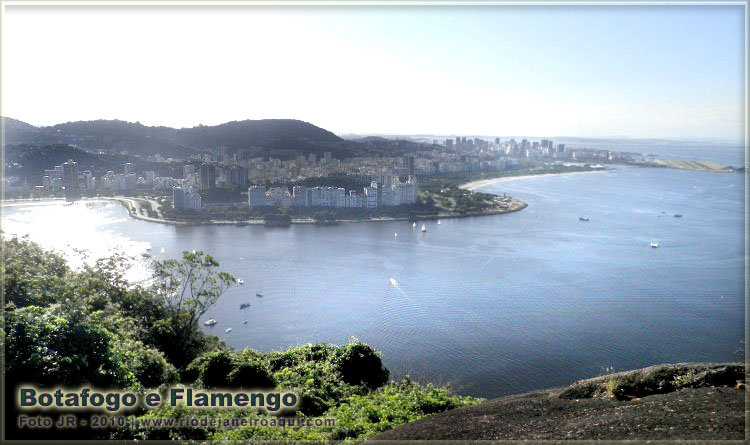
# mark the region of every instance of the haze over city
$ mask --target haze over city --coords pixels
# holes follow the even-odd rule
[[[521,135],[603,137],[721,138],[737,142],[743,139],[744,12],[741,6],[467,7],[64,7],[7,6],[3,31],[4,73],[2,114],[39,126],[79,120],[117,119],[178,128],[246,119],[287,118],[304,120],[337,133]]]

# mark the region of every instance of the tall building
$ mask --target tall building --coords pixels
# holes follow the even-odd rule
[[[187,164],[183,166],[183,178],[187,179],[187,178],[195,172],[195,168],[192,164]]]
[[[201,181],[200,185],[203,190],[215,188],[216,176],[216,169],[215,165],[211,164],[201,164]]]
[[[407,170],[407,175],[410,176],[414,175],[415,167],[415,160],[414,155],[404,155],[403,160],[403,168]]]
[[[178,211],[191,210],[199,212],[202,210],[202,199],[200,195],[190,187],[173,187],[173,208]]]
[[[445,146],[446,150],[451,151],[453,151],[454,147],[454,143],[453,139],[446,139],[445,142]]]
[[[81,198],[79,179],[79,173],[78,164],[74,161],[70,160],[62,164],[63,172],[63,180],[64,192],[66,201],[72,202]]]
[[[364,207],[369,208],[376,208],[378,205],[378,182],[372,182],[370,186],[364,188]]]
[[[254,208],[268,206],[268,201],[266,195],[266,190],[265,186],[253,186],[248,189],[248,204],[251,209]]]
[[[246,167],[235,165],[226,168],[224,172],[226,182],[225,186],[230,188],[237,187],[241,189],[245,189],[248,185],[248,170]]]

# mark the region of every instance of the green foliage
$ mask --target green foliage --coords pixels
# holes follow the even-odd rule
[[[376,389],[386,383],[390,372],[382,366],[381,360],[378,354],[368,346],[358,342],[354,342],[349,344],[343,348],[336,360],[336,364],[344,382],[353,385],[363,385],[371,389]]]
[[[248,349],[234,356],[233,368],[228,377],[231,387],[247,389],[263,389],[275,387],[275,382],[271,373],[269,365],[264,355]]]
[[[684,374],[675,375],[674,380],[674,387],[690,387],[698,382],[698,375],[693,369]]]
[[[65,281],[69,275],[70,271],[64,259],[58,254],[44,251],[37,245],[24,239],[15,238],[8,241],[3,241],[2,246],[4,260],[0,266],[0,270],[4,279],[3,285],[4,295],[6,303],[12,303],[17,307],[22,307],[30,305],[48,305],[64,295],[66,290]]]
[[[481,399],[454,396],[445,388],[439,388],[432,385],[422,386],[407,380],[395,382],[389,384],[377,391],[366,395],[354,396],[348,399],[340,406],[325,414],[335,417],[337,421],[336,428],[329,439],[338,440],[350,438],[364,439],[405,423],[413,421],[427,415],[481,402]]]
[[[233,276],[225,272],[218,271],[219,263],[212,257],[201,251],[197,252],[192,252],[183,251],[183,260],[157,260],[153,262],[154,276],[154,283],[151,290],[172,310],[173,317],[171,321],[180,329],[187,330],[193,330],[197,325],[199,317],[217,302],[219,298],[236,280]]]
[[[291,218],[288,214],[278,213],[266,213],[263,217],[265,225],[274,226],[287,226],[291,224]]]
[[[203,355],[194,360],[187,368],[187,372],[198,376],[194,382],[205,388],[223,388],[229,386],[229,375],[233,368],[233,354],[225,350],[214,350]]]
[[[252,426],[240,428],[124,428],[110,433],[115,439],[183,439],[206,440],[252,439],[325,441],[340,438],[363,438],[421,416],[472,403],[477,400],[452,396],[444,389],[404,382],[387,384],[389,374],[374,349],[354,339],[347,345],[309,344],[283,351],[262,353],[247,349],[236,353],[227,349],[220,339],[201,333],[196,318],[218,299],[234,278],[217,270],[219,264],[205,253],[183,253],[183,260],[156,262],[156,283],[148,288],[128,283],[124,277],[126,258],[117,255],[73,272],[62,258],[24,240],[1,241],[6,260],[2,271],[7,301],[4,309],[5,373],[7,389],[24,382],[37,385],[74,387],[84,384],[102,388],[125,388],[137,391],[181,383],[207,388],[270,389],[295,392],[302,400],[296,417],[324,416],[337,418],[337,425],[311,428]],[[277,421],[277,417],[254,410],[215,410],[159,409],[146,412],[141,418],[204,416],[229,420],[241,418]],[[6,406],[13,407],[12,390],[6,394]],[[11,429],[8,438],[21,438],[21,432]],[[91,432],[93,438],[110,432]]]

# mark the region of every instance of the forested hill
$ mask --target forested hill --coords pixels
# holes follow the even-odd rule
[[[218,125],[176,129],[162,126],[150,126],[118,120],[102,120],[69,122],[46,127],[38,127],[10,118],[3,118],[6,144],[25,144],[39,146],[59,144],[71,144],[87,151],[103,150],[113,152],[125,151],[132,155],[146,156],[160,154],[164,157],[184,158],[201,151],[225,148],[232,152],[243,149],[248,150],[255,155],[274,155],[285,158],[312,153],[333,152],[334,156],[345,157],[353,144],[343,140],[331,132],[302,121],[289,119],[246,120],[229,122]]]
[[[43,171],[70,160],[76,161],[81,170],[90,170],[98,175],[110,170],[115,171],[121,171],[123,164],[129,162],[139,171],[147,168],[159,170],[160,165],[129,156],[115,155],[96,155],[68,145],[58,144],[39,147],[25,144],[21,145],[5,145],[5,152],[6,168],[4,173],[8,176],[17,176],[34,182],[41,176]]]

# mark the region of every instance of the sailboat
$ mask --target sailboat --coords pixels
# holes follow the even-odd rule
[[[426,232],[427,230],[425,225],[423,223],[421,230],[422,232]]]
[[[438,220],[437,223],[437,225],[441,225],[442,224],[440,220]]]
[[[160,251],[160,254],[164,254],[165,253],[165,249],[163,246]]]
[[[414,222],[412,226],[414,228],[416,228],[416,222]]]

